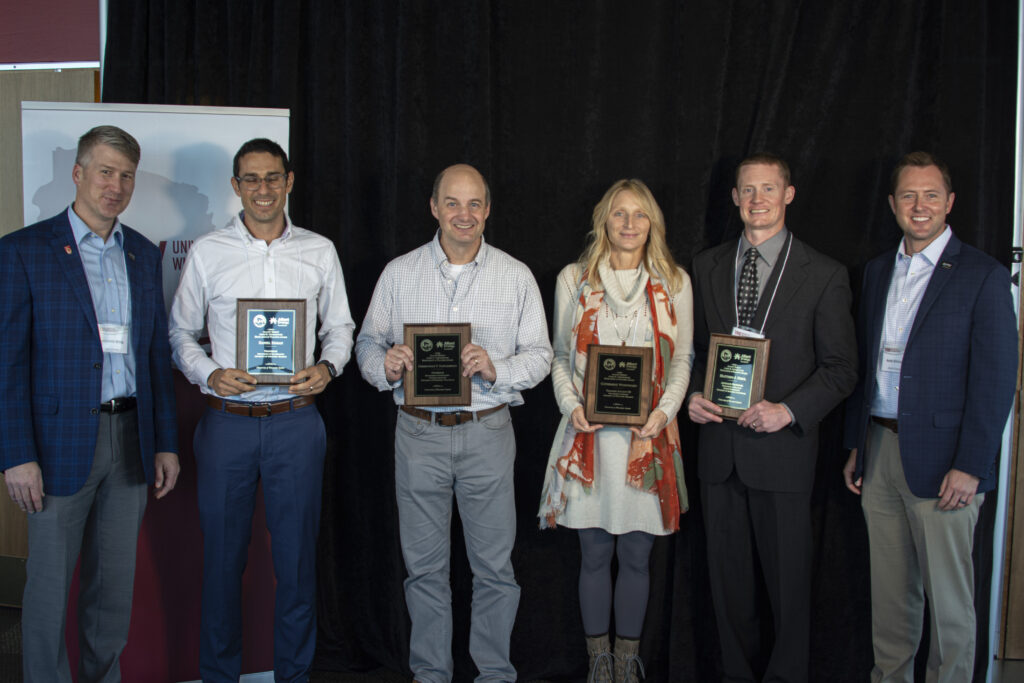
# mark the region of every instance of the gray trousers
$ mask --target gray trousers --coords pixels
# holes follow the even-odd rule
[[[77,614],[80,658],[78,665],[78,683],[114,683],[121,680],[119,658],[128,638],[138,534],[147,500],[147,488],[140,459],[136,412],[131,411],[114,415],[102,413],[92,469],[86,482],[78,492],[69,496],[46,495],[42,511],[28,515],[29,552],[22,619],[24,681],[30,683],[72,682],[65,644],[66,606],[75,567],[81,553],[80,588]]]
[[[907,487],[899,451],[897,434],[872,422],[868,438],[862,500],[862,507],[869,532],[874,663],[871,681],[913,683],[914,659],[922,633],[925,596],[929,603],[931,637],[926,676],[928,683],[970,682],[974,667],[976,626],[973,589],[972,536],[985,495],[976,495],[970,505],[958,510],[942,511],[937,508],[937,498],[918,498]]]
[[[450,528],[453,493],[458,502],[469,562],[474,575],[469,651],[479,671],[478,681],[516,681],[516,672],[509,659],[510,638],[520,597],[510,558],[516,531],[513,473],[515,443],[509,410],[505,408],[474,422],[451,427],[435,425],[399,411],[395,439],[396,488],[402,549],[408,575],[404,585],[407,606],[411,619],[410,668],[420,683],[444,683],[453,679],[451,590],[449,580],[450,558]]]

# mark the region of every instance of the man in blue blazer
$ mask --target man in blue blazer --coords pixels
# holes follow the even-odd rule
[[[847,405],[846,446],[852,449],[843,473],[847,487],[862,498],[862,507],[869,531],[874,655],[873,681],[913,681],[914,657],[922,633],[925,596],[929,604],[931,643],[928,661],[929,681],[968,681],[972,679],[975,651],[972,548],[974,529],[985,493],[996,485],[996,462],[1016,382],[1017,336],[1008,271],[992,258],[960,241],[945,222],[955,200],[947,167],[930,154],[918,151],[905,156],[894,170],[889,204],[904,234],[900,245],[867,263],[858,322],[858,341],[862,362],[859,382]]]
[[[73,174],[77,192],[72,207],[56,216],[0,239],[0,269],[6,281],[0,303],[0,383],[0,462],[11,499],[28,514],[29,553],[22,619],[24,681],[72,681],[64,645],[65,613],[72,575],[81,553],[78,681],[120,681],[119,657],[128,637],[138,532],[147,500],[147,481],[155,484],[158,499],[174,488],[178,474],[175,405],[162,285],[160,250],[142,235],[117,221],[132,196],[140,151],[134,137],[111,125],[91,129],[80,139]]]

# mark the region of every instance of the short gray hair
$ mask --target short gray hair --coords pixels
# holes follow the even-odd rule
[[[90,160],[92,149],[101,143],[109,146],[127,157],[136,167],[139,163],[141,152],[139,143],[133,136],[118,127],[110,125],[101,125],[91,129],[79,139],[75,163],[83,167],[87,165]]]

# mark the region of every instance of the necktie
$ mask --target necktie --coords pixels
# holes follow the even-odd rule
[[[739,282],[737,294],[738,316],[738,323],[742,326],[750,326],[758,301],[758,282],[757,259],[759,254],[756,248],[752,247],[746,251]]]

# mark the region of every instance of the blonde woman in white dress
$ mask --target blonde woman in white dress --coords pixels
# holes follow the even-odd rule
[[[648,560],[655,537],[675,533],[688,506],[676,418],[688,384],[692,359],[692,292],[689,276],[675,263],[666,245],[664,217],[648,187],[642,181],[623,179],[612,185],[595,208],[589,244],[578,262],[563,268],[556,283],[552,380],[562,419],[551,449],[539,514],[542,527],[562,526],[579,530],[581,557],[579,595],[590,664],[589,681],[636,681],[643,672],[638,650],[649,594]],[[651,415],[644,426],[629,428],[588,423],[584,416],[583,385],[588,344],[653,347]],[[612,555],[618,556],[619,572],[613,589],[611,571]],[[609,631],[613,605],[616,630],[614,654]]]

